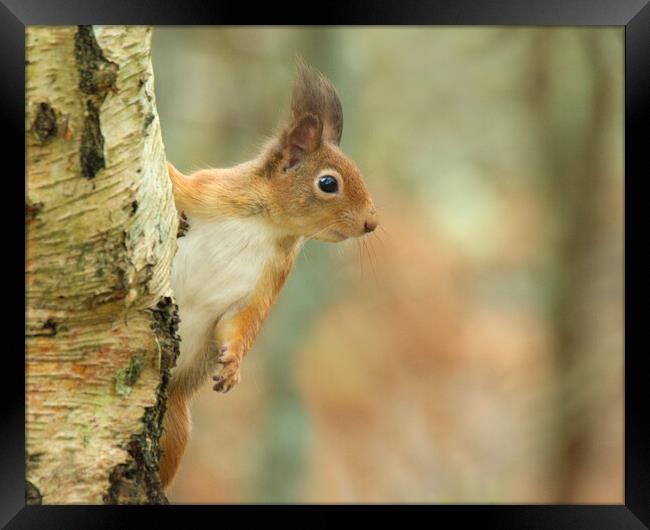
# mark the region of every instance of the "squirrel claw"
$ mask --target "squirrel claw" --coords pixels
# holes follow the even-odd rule
[[[223,365],[219,374],[212,377],[215,382],[213,390],[220,392],[226,393],[234,387],[240,380],[239,360],[235,357],[234,359],[224,359],[220,355],[219,362]],[[227,350],[227,346],[221,349],[223,351]]]
[[[225,389],[224,383],[226,382],[220,377],[216,376],[212,378],[217,382],[213,386],[213,390],[220,392],[226,393],[230,389]]]
[[[218,392],[227,393],[239,382],[239,377],[237,373],[237,376],[228,378],[220,376],[214,376],[213,378],[216,382],[212,389]]]

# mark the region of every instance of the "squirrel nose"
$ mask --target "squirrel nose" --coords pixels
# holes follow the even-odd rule
[[[364,229],[366,233],[368,233],[374,231],[377,226],[377,221],[373,220],[369,221],[364,222]]]
[[[378,225],[378,222],[376,210],[374,206],[370,204],[371,208],[368,213],[368,217],[364,223],[364,229],[365,233],[368,233],[374,231]]]
[[[364,229],[366,233],[368,233],[374,231],[378,225],[378,222],[376,212],[374,208],[373,208],[368,218],[365,222],[364,225]]]

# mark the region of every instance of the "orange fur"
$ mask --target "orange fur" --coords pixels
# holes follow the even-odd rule
[[[270,239],[260,239],[267,247],[251,262],[264,258],[264,264],[246,296],[237,298],[220,314],[208,315],[214,322],[211,335],[217,353],[195,354],[192,363],[173,373],[164,435],[161,441],[161,478],[166,489],[171,483],[189,438],[190,425],[188,402],[217,363],[222,365],[213,389],[226,392],[239,382],[241,361],[252,345],[271,307],[293,266],[302,240],[311,239],[333,242],[360,236],[377,226],[376,212],[359,168],[339,149],[343,120],[341,105],[333,85],[321,74],[300,63],[292,98],[290,117],[254,160],[226,169],[204,169],[187,176],[167,162],[177,209],[190,217],[189,238],[192,230],[192,219],[201,220],[203,230],[225,220],[235,220],[250,239],[250,226],[261,226]],[[207,253],[193,261],[185,254],[180,262],[194,271],[205,265],[206,258],[216,254]],[[336,179],[338,187],[334,192],[319,189],[319,178],[324,174]],[[191,300],[190,306],[209,307],[210,298],[206,292],[206,300]],[[231,241],[233,260],[245,251]],[[251,270],[250,263],[241,262],[242,269]],[[250,225],[251,218],[258,224]],[[258,241],[255,237],[246,241]]]
[[[161,450],[160,471],[160,477],[164,489],[168,488],[176,473],[190,436],[191,424],[189,409],[189,396],[180,389],[172,386],[170,389],[166,413],[163,426],[163,434],[160,441]]]
[[[228,345],[228,350],[221,356],[222,370],[215,379],[215,387],[220,386],[219,390],[226,392],[239,382],[240,376],[239,370],[241,361],[252,345],[272,305],[284,283],[293,265],[297,252],[297,246],[293,240],[281,241],[282,258],[270,266],[268,272],[263,275],[248,304],[239,310],[223,317],[215,327],[213,332],[216,345]],[[189,404],[192,394],[196,389],[177,382],[170,389],[167,411],[164,422],[164,429],[160,444],[162,449],[161,456],[160,475],[164,490],[169,487],[175,475],[189,439],[191,427]]]
[[[221,356],[220,361],[224,366],[219,375],[215,377],[215,390],[227,392],[240,381],[239,369],[241,361],[252,345],[276,297],[293,265],[295,254],[294,247],[275,263],[268,267],[269,271],[264,274],[247,305],[234,313],[219,321],[214,330],[215,343],[229,348]]]

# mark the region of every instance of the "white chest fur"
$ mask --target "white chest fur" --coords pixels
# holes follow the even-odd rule
[[[214,324],[228,309],[245,300],[256,287],[264,269],[275,254],[276,250],[273,233],[268,226],[256,219],[230,219],[208,222],[189,218],[190,228],[186,235],[178,239],[178,249],[172,268],[171,282],[179,308],[180,323],[179,332],[181,339],[180,354],[175,371],[183,373],[197,356],[204,355],[210,345]]]

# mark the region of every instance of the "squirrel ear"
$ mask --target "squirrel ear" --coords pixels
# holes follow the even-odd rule
[[[299,56],[296,63],[297,73],[292,94],[291,103],[292,115],[301,116],[305,113],[315,114],[323,123],[323,130],[322,135],[323,139],[339,145],[341,140],[343,124],[343,113],[341,103],[334,85],[321,73],[306,64]]]
[[[309,113],[301,117],[289,132],[287,136],[286,147],[289,151],[290,157],[289,167],[292,167],[301,161],[305,154],[310,153],[317,149],[321,142],[323,127],[321,122],[318,117]]]

